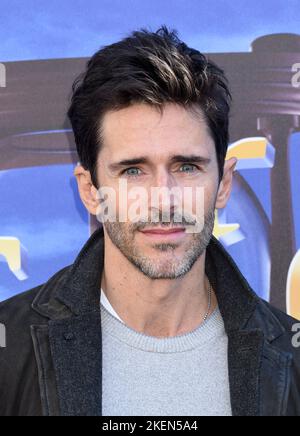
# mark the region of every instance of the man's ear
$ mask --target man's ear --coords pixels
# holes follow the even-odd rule
[[[225,207],[229,199],[231,192],[232,189],[233,175],[238,159],[234,157],[233,157],[226,161],[225,161],[223,178],[222,179],[220,183],[217,196],[216,207],[217,209],[221,209]]]
[[[74,170],[74,174],[77,180],[78,188],[81,200],[91,215],[96,215],[97,209],[99,205],[99,201],[97,198],[97,190],[93,184],[91,178],[90,172],[84,169],[83,165],[78,164]]]

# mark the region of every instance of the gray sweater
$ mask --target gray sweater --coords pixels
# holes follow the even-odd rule
[[[157,338],[145,335],[135,331],[128,327],[111,312],[108,306],[101,305],[103,353],[103,385],[102,389],[103,399],[103,416],[232,416],[231,409],[227,359],[228,339],[225,331],[222,316],[217,308],[207,321],[195,330],[187,334],[169,338]]]

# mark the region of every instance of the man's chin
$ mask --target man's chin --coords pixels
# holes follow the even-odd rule
[[[175,255],[178,259],[182,257],[186,251],[182,245],[183,244],[178,244],[162,242],[163,243],[154,243],[150,245],[144,246],[138,251],[143,254],[143,256],[157,261],[161,255],[161,259],[167,260],[166,258],[174,259]]]

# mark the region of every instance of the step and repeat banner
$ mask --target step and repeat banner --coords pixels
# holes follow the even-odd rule
[[[206,51],[199,37],[192,44],[224,69],[229,80],[234,102],[231,116],[230,143],[227,159],[234,155],[239,158],[231,197],[226,209],[217,211],[214,233],[232,256],[255,291],[262,297],[281,309],[300,319],[300,34],[262,32],[259,37],[249,41],[246,52],[230,52],[230,45],[225,52],[211,53]],[[43,283],[58,270],[72,262],[97,225],[94,219],[88,215],[79,197],[73,171],[77,158],[73,137],[66,115],[73,80],[85,67],[88,57],[69,57],[10,61],[0,63],[0,301]],[[114,20],[115,41],[121,38]],[[128,29],[139,29],[134,20],[131,28],[128,15]],[[99,38],[99,47],[105,43]],[[180,26],[176,26],[182,39]]]

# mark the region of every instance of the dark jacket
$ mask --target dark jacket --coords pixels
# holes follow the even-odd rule
[[[103,266],[104,252],[103,230],[99,229],[89,239],[73,264],[60,270],[46,283],[0,304],[0,320],[7,328],[7,348],[0,348],[0,415],[17,416],[57,416],[100,416],[102,409],[102,362],[101,317],[99,307],[100,283]],[[219,305],[224,321],[229,340],[229,374],[233,416],[300,416],[300,349],[292,346],[292,326],[297,322],[257,297],[230,256],[217,239],[212,237],[206,256],[206,272],[216,291]]]

